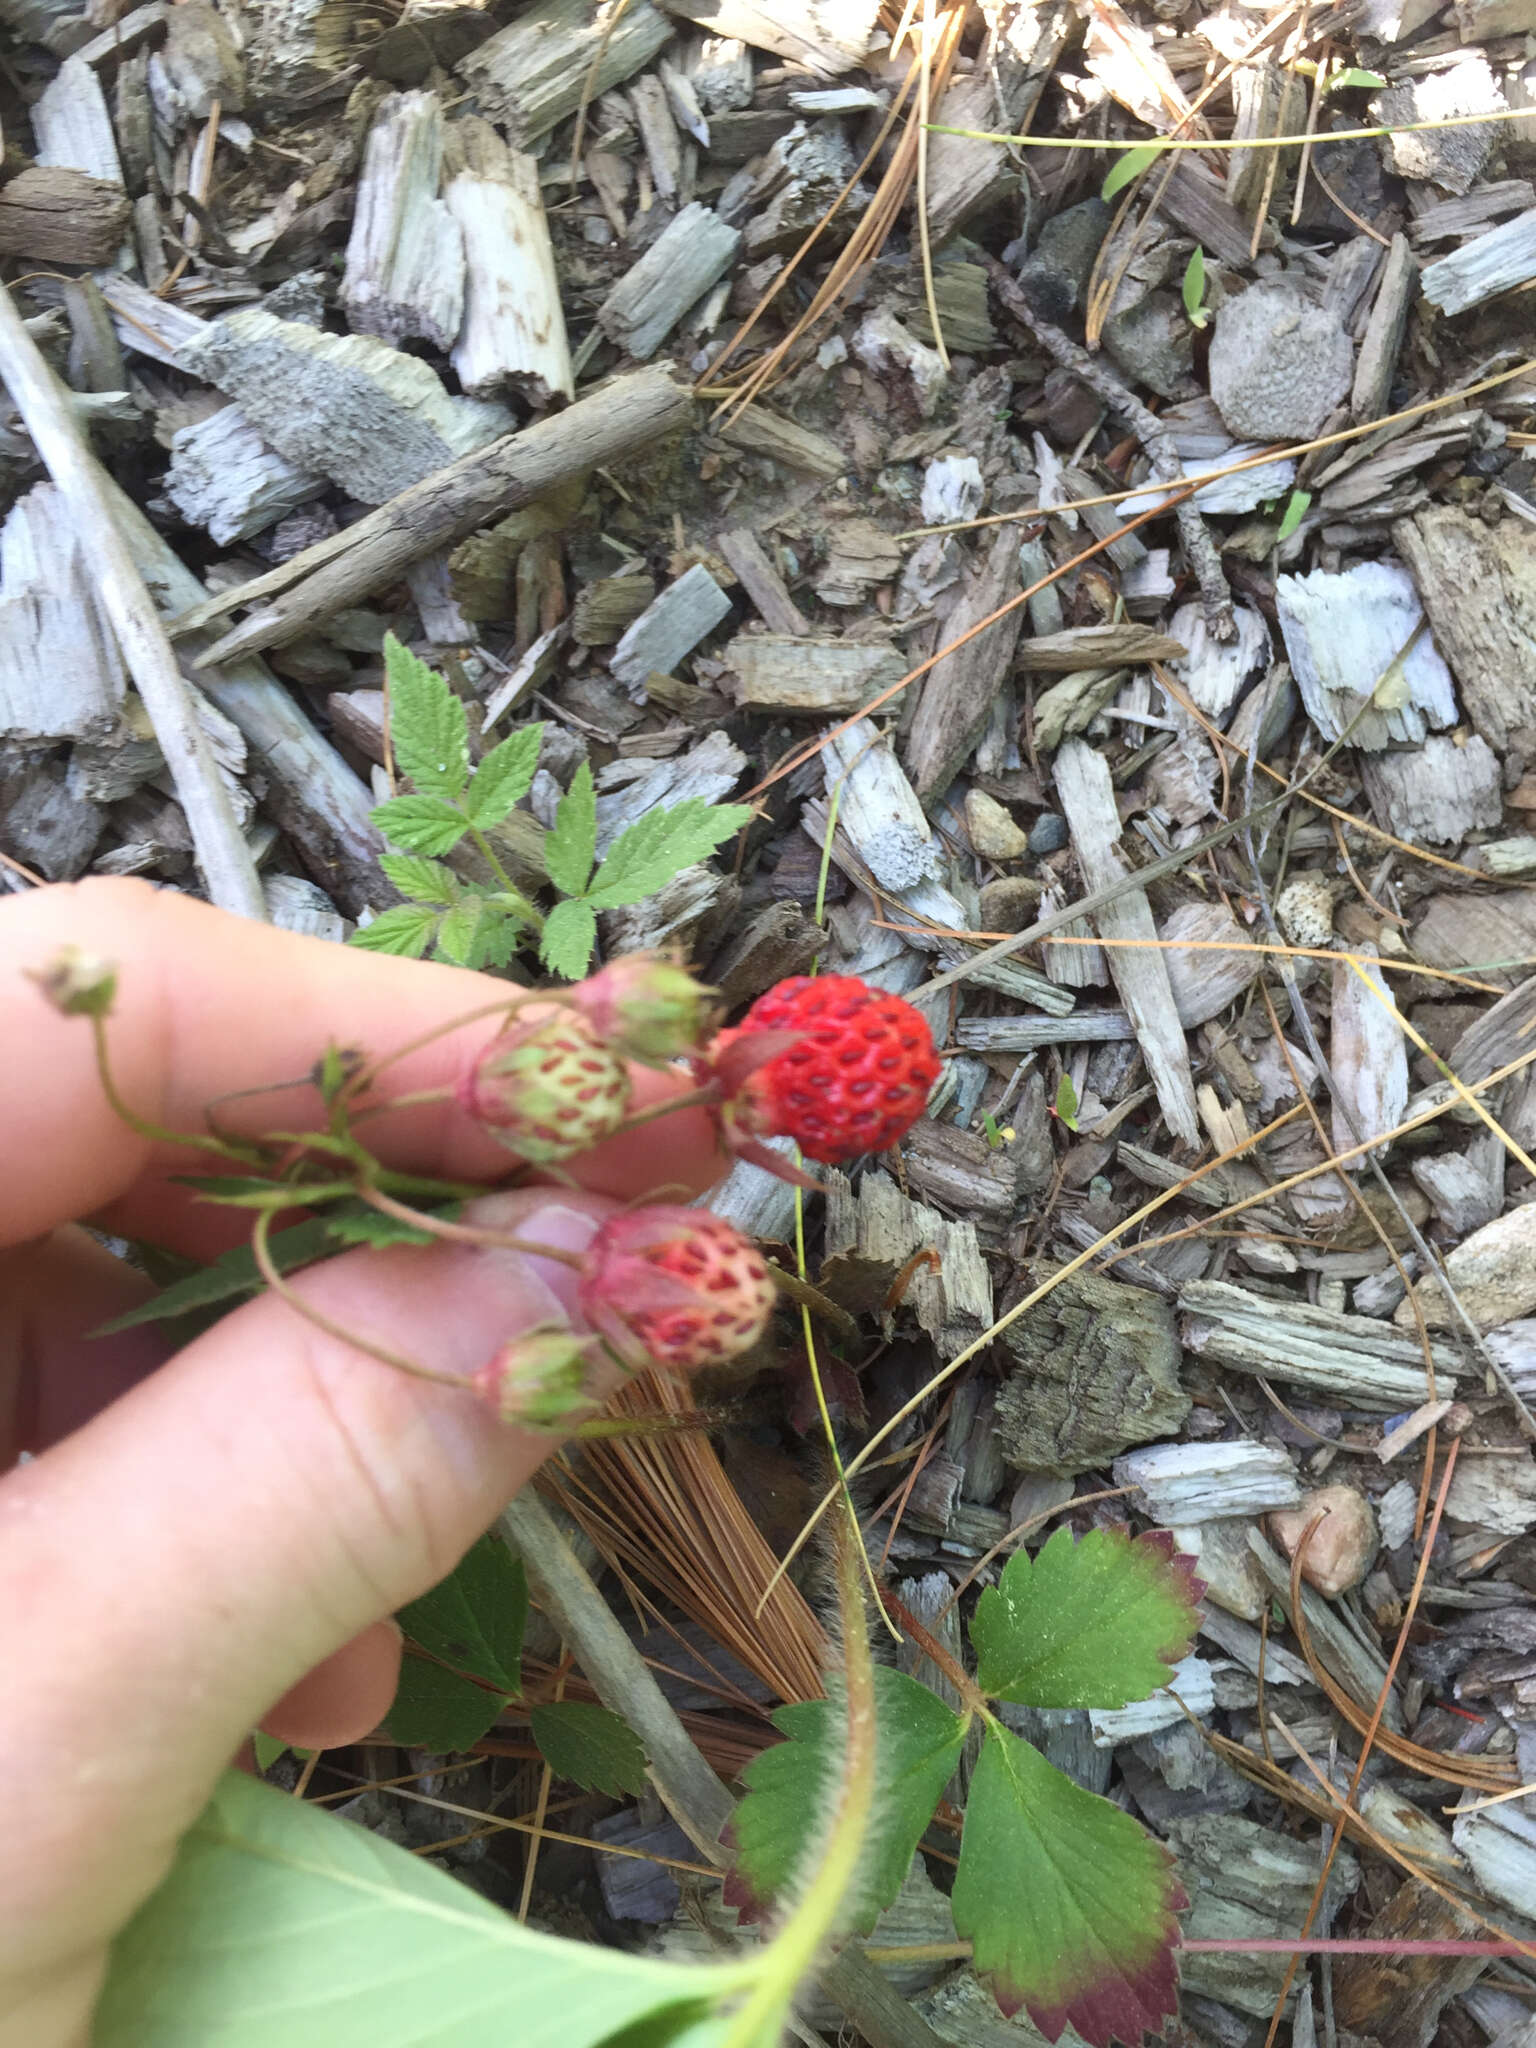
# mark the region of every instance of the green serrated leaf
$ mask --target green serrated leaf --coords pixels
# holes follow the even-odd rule
[[[326,1218],[332,1238],[340,1245],[351,1246],[366,1245],[379,1250],[397,1244],[427,1245],[438,1241],[433,1233],[381,1212],[361,1201],[346,1208],[332,1212]],[[455,1220],[461,1211],[462,1203],[452,1202],[432,1207],[430,1212],[434,1217],[449,1221]]]
[[[522,1564],[495,1533],[480,1538],[451,1575],[396,1615],[406,1636],[444,1664],[514,1695],[520,1690],[520,1657],[529,1596]]]
[[[1117,1708],[1145,1698],[1172,1680],[1172,1666],[1188,1653],[1198,1628],[1200,1585],[1164,1530],[1132,1539],[1123,1527],[1092,1529],[1079,1540],[1061,1526],[1033,1557],[1025,1549],[1013,1553],[996,1586],[981,1593],[970,1627],[978,1658],[977,1684],[990,1696],[1041,1708]]]
[[[555,1776],[589,1791],[612,1797],[643,1792],[647,1783],[646,1757],[637,1736],[618,1715],[598,1705],[563,1701],[537,1705],[529,1713],[534,1742]]]
[[[233,1771],[222,1780],[210,1807],[183,1839],[171,1875],[118,1939],[92,2037],[96,2048],[376,2048],[508,2048],[596,2048],[623,2040],[654,2048],[722,2048],[730,2021],[704,2018],[740,1969],[685,1966],[540,1934],[439,1869],[363,1828]]]
[[[1326,89],[1327,93],[1347,89],[1367,89],[1374,90],[1384,88],[1388,83],[1387,77],[1377,72],[1357,67],[1348,67],[1335,75],[1329,80]]]
[[[596,909],[609,909],[641,901],[666,885],[681,870],[705,858],[750,821],[753,813],[743,805],[716,805],[692,797],[670,807],[647,812],[621,835],[605,858],[587,894]]]
[[[409,778],[419,792],[454,799],[462,793],[469,774],[469,752],[466,710],[444,679],[405,647],[393,634],[387,634],[383,646],[388,694],[390,739],[397,771]]]
[[[973,1943],[973,1965],[1009,2018],[1023,2006],[1038,2029],[1054,2042],[1068,2023],[1094,2048],[1141,2041],[1145,2032],[1159,2034],[1177,2006],[1176,1911],[1183,1903],[1167,1853],[1129,1813],[1073,1783],[1019,1736],[993,1726],[972,1777],[952,1901],[957,1932]]]
[[[596,835],[595,791],[590,766],[585,760],[578,765],[570,785],[557,806],[555,823],[543,841],[543,856],[549,880],[564,896],[579,897],[585,893],[595,855]]]
[[[1203,311],[1205,288],[1205,268],[1203,248],[1197,245],[1189,257],[1182,279],[1182,298],[1185,311],[1192,324],[1203,327],[1207,318]]]
[[[463,898],[443,917],[436,939],[438,956],[458,965],[477,968],[487,965],[495,943],[494,935],[498,935],[511,923],[513,927],[512,950],[516,945],[517,926],[503,900],[493,901],[477,896]]]
[[[414,795],[393,798],[374,808],[369,814],[371,822],[395,845],[411,852],[436,857],[450,852],[468,832],[468,820],[447,800],[437,795]]]
[[[421,903],[445,908],[455,901],[461,886],[451,870],[441,863],[418,855],[390,853],[380,856],[379,865],[386,876],[403,895]]]
[[[395,1698],[385,1718],[385,1729],[398,1744],[443,1756],[469,1749],[493,1727],[510,1701],[511,1695],[408,1652],[402,1659]]]
[[[866,1932],[899,1892],[918,1843],[955,1768],[965,1738],[966,1723],[917,1680],[885,1666],[876,1666],[877,1762],[880,1802],[864,1851],[856,1893],[845,1902],[844,1926]],[[731,1837],[739,1854],[726,1886],[727,1902],[757,1918],[803,1874],[812,1819],[824,1807],[844,1743],[843,1710],[837,1701],[819,1700],[779,1708],[772,1720],[788,1739],[755,1757],[742,1776],[748,1789],[731,1822]]]
[[[1101,199],[1108,201],[1150,167],[1164,152],[1161,144],[1153,143],[1134,147],[1116,159],[1101,187]]]
[[[98,1327],[94,1334],[104,1336],[158,1321],[166,1321],[260,1293],[265,1285],[257,1269],[251,1247],[246,1243],[223,1254],[211,1265],[203,1267],[168,1286],[150,1300]],[[330,1233],[334,1223],[334,1214],[306,1220],[271,1236],[268,1249],[279,1271],[287,1273],[327,1256],[334,1248]]]
[[[359,948],[410,958],[422,958],[435,934],[440,914],[429,907],[415,904],[402,904],[385,909],[366,926],[360,926],[350,935],[348,943]]]
[[[1307,491],[1296,489],[1289,494],[1276,536],[1276,545],[1282,544],[1297,531],[1312,501],[1312,495]]]
[[[1074,1084],[1069,1074],[1063,1073],[1059,1081],[1054,1104],[1055,1114],[1066,1127],[1075,1132],[1078,1128],[1079,1103]]]
[[[549,971],[568,980],[577,980],[586,974],[590,966],[596,938],[596,917],[592,905],[586,901],[565,900],[555,905],[547,917],[540,938],[540,959]]]
[[[501,823],[529,790],[537,767],[544,728],[541,722],[516,730],[487,754],[476,768],[462,804],[473,825],[485,831]]]

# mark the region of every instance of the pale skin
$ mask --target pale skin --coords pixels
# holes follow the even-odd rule
[[[253,1726],[309,1748],[355,1741],[378,1723],[392,1698],[401,1649],[392,1613],[442,1578],[552,1449],[552,1439],[496,1424],[467,1395],[397,1373],[268,1297],[247,1304],[175,1356],[152,1329],[96,1340],[88,1332],[148,1294],[149,1283],[78,1227],[83,1223],[207,1258],[242,1238],[250,1221],[197,1203],[167,1177],[205,1164],[128,1132],[103,1101],[86,1023],[55,1014],[27,976],[68,944],[121,965],[109,1046],[123,1097],[144,1116],[175,1129],[197,1128],[212,1098],[305,1075],[329,1039],[382,1054],[493,1000],[505,986],[459,970],[375,956],[255,926],[137,882],[99,881],[7,898],[0,912],[0,1474],[0,2048],[83,2048],[111,1940],[166,1873],[178,1840]],[[300,1283],[329,1318],[443,1373],[471,1373],[520,1328],[575,1315],[572,1268],[508,1252],[440,1245],[346,1253]],[[536,1187],[485,1197],[474,1218],[577,1252],[615,1205],[650,1195],[663,1158],[673,1201],[709,1187],[725,1167],[705,1113],[686,1108],[571,1163],[578,1188]],[[448,1100],[370,1122],[368,1143],[392,1167],[488,1185],[505,1176],[509,1159]],[[390,1072],[391,1095],[449,1089],[496,1024],[485,1019],[439,1039]],[[247,1131],[315,1125],[318,1098],[297,1088],[231,1108],[226,1124]],[[687,1085],[637,1069],[636,1107]]]

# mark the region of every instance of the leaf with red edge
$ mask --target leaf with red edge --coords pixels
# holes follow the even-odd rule
[[[1160,1529],[1133,1539],[1123,1526],[1091,1530],[1078,1541],[1066,1527],[1057,1530],[1034,1557],[1022,1549],[1011,1557],[996,1586],[981,1593],[971,1624],[981,1690],[989,1696],[1042,1708],[1117,1708],[1145,1698],[1172,1680],[1172,1667],[1189,1652],[1199,1625],[1199,1600],[1205,1585],[1193,1575],[1191,1559],[1175,1554],[1172,1535]]]
[[[1108,2048],[1112,2039],[1135,2045],[1177,2013],[1177,1912],[1186,1904],[1165,1849],[1127,1812],[1073,1783],[1021,1738],[995,1725],[989,1732],[970,1786],[952,1903],[957,1932],[973,1944],[973,1965],[1009,2018],[1023,2006],[1046,2039],[1055,2042],[1069,2023],[1091,2048]]]

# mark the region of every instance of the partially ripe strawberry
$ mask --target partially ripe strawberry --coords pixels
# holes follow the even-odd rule
[[[641,952],[616,958],[595,975],[569,992],[572,1004],[592,1024],[601,1040],[623,1056],[644,1062],[662,1062],[694,1050],[701,1031],[708,993],[675,958],[656,952]]]
[[[722,1115],[728,1143],[776,1135],[795,1138],[806,1158],[833,1164],[889,1149],[921,1115],[940,1067],[925,1018],[901,997],[870,988],[855,976],[792,977],[769,990],[752,1005],[739,1025],[718,1034],[706,1054],[727,1095]]]
[[[602,1227],[587,1250],[578,1297],[581,1314],[627,1358],[635,1358],[637,1348],[656,1364],[680,1370],[720,1363],[750,1348],[766,1329],[775,1301],[775,1287],[762,1253],[728,1224],[708,1211],[675,1205],[653,1205],[616,1215]]]
[[[514,1024],[486,1046],[459,1086],[460,1104],[506,1148],[534,1164],[565,1160],[610,1135],[627,1116],[632,1085],[625,1066],[582,1015],[564,1010],[537,1023]]]

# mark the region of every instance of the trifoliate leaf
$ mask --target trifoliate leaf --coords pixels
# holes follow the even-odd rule
[[[1135,147],[1116,159],[1101,187],[1101,198],[1107,202],[1133,180],[1141,175],[1164,152],[1161,144],[1153,143]]]
[[[564,896],[579,897],[585,893],[595,855],[596,833],[595,793],[590,765],[583,760],[575,771],[568,789],[557,805],[555,824],[543,841],[543,856],[549,879]]]
[[[758,1754],[743,1774],[747,1790],[731,1821],[730,1838],[737,1851],[737,1865],[726,1881],[725,1897],[749,1919],[757,1919],[794,1884],[814,1843],[814,1817],[828,1807],[844,1742],[843,1708],[839,1700],[817,1700],[779,1708],[772,1720],[788,1739]],[[883,1665],[875,1668],[879,1802],[865,1846],[858,1881],[845,1906],[844,1927],[865,1932],[901,1889],[917,1845],[954,1770],[965,1738],[966,1723],[917,1680]]]
[[[385,671],[388,690],[391,744],[397,771],[410,779],[418,791],[455,799],[463,790],[470,771],[466,709],[442,678],[390,634],[384,640]]]
[[[408,851],[433,856],[442,856],[458,844],[468,829],[467,820],[449,801],[434,795],[415,795],[390,799],[370,811],[370,820],[393,844]]]
[[[1176,1913],[1184,1904],[1166,1851],[1126,1811],[1074,1784],[1026,1742],[1005,1729],[990,1729],[969,1789],[960,1856],[952,1896],[956,1929],[973,1944],[973,1965],[1009,2018],[1022,2008],[1052,2043],[1070,2023],[1092,2048],[1141,2043],[1146,2032],[1159,2033],[1177,2008]]]
[[[360,926],[349,936],[349,943],[359,948],[411,958],[422,958],[435,936],[440,913],[432,907],[418,904],[402,904],[385,909],[366,926]]]
[[[544,727],[535,723],[513,732],[483,758],[475,771],[463,800],[464,810],[474,825],[483,831],[501,823],[528,791],[536,771]]]
[[[562,1701],[533,1706],[529,1719],[534,1742],[555,1776],[587,1790],[611,1797],[639,1794],[647,1785],[645,1753],[636,1735],[618,1715],[598,1705]]]
[[[1304,490],[1297,489],[1290,492],[1276,536],[1276,545],[1281,544],[1297,531],[1312,501],[1312,495]]]
[[[546,918],[540,940],[539,957],[549,971],[568,980],[577,980],[588,972],[596,939],[596,917],[590,902],[565,900],[557,904]]]
[[[407,1637],[444,1664],[514,1695],[520,1690],[520,1657],[528,1606],[528,1591],[523,1566],[494,1532],[481,1538],[446,1579],[398,1613],[397,1618]]]
[[[408,1651],[402,1659],[396,1695],[384,1722],[388,1733],[399,1745],[441,1755],[469,1749],[494,1725],[510,1702],[509,1695]]]
[[[648,812],[618,838],[600,867],[587,896],[596,909],[608,909],[640,901],[665,886],[682,870],[704,859],[724,841],[749,824],[753,813],[743,805],[715,805],[692,797],[668,808]]]
[[[441,863],[418,855],[393,853],[380,856],[379,867],[402,894],[418,903],[446,907],[453,903],[460,887],[452,871]]]
[[[1158,1530],[1132,1540],[1124,1528],[1092,1529],[1079,1540],[1061,1526],[1033,1557],[1024,1549],[1013,1553],[996,1586],[981,1593],[971,1624],[981,1690],[994,1697],[1040,1708],[1092,1707],[1115,1708],[1146,1698],[1172,1680],[1172,1666],[1188,1653],[1200,1623],[1198,1600],[1205,1587],[1192,1575],[1190,1559],[1175,1555],[1172,1535]]]

